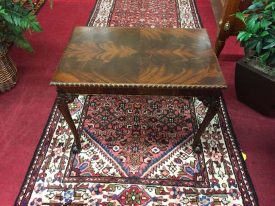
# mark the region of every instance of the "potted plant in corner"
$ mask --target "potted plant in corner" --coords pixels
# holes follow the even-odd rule
[[[14,63],[11,59],[7,54],[8,49],[10,45],[14,43],[17,46],[32,52],[32,47],[24,36],[24,31],[33,31],[38,32],[42,30],[37,20],[35,15],[33,14],[32,9],[21,4],[20,1],[6,0],[0,0],[0,93],[8,90],[13,87],[16,83],[17,79],[16,71],[16,67]]]
[[[246,104],[262,114],[273,117],[275,116],[275,0],[253,0],[252,4],[244,11],[236,13],[236,17],[245,23],[245,29],[239,33],[237,37],[245,51],[245,57],[238,61],[236,65],[235,78],[235,87],[238,100]]]

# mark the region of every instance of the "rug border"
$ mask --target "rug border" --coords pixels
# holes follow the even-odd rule
[[[91,10],[87,21],[85,25],[86,26],[88,26],[90,21],[90,20],[94,14],[96,7],[99,1],[100,0],[93,0],[95,1],[94,6]]]
[[[223,92],[221,96],[221,101],[224,106],[225,104],[224,111],[228,122],[228,126],[231,133],[233,142],[236,146],[238,150],[238,154],[237,154],[240,158],[242,166],[243,164],[243,169],[250,187],[252,193],[255,199],[256,206],[257,205],[259,205],[259,200],[256,192],[255,187],[252,181],[251,177],[247,168],[247,166],[242,154],[240,144],[235,133],[233,126],[227,107],[226,102],[223,96]],[[195,7],[197,14],[197,16],[202,28],[204,28],[201,16],[199,15],[199,11],[196,0],[189,0],[192,1]]]
[[[237,154],[240,158],[241,163],[243,166],[243,168],[242,168],[246,176],[248,184],[249,184],[251,191],[255,199],[256,206],[257,205],[259,205],[258,197],[253,183],[248,170],[247,167],[247,166],[242,154],[241,148],[234,130],[232,122],[230,118],[226,103],[225,99],[224,98],[222,93],[221,98],[222,104],[226,106],[227,107],[223,107],[225,115],[226,115],[228,126],[230,130],[232,138],[233,143],[234,143],[238,150],[238,154]]]
[[[196,14],[197,18],[198,16],[198,20],[200,24],[201,28],[204,28],[202,20],[200,15],[199,14],[199,10],[197,5],[197,1],[195,0],[190,0],[188,1],[192,1],[193,4],[196,11],[197,16]]]
[[[41,136],[40,137],[39,142],[37,144],[36,148],[34,152],[30,163],[24,177],[23,182],[21,185],[21,186],[15,201],[14,206],[20,205],[22,203],[20,202],[19,204],[19,200],[21,192],[23,189],[23,188],[27,183],[28,177],[32,170],[32,167],[34,163],[36,156],[39,154],[40,146],[42,143],[44,139],[42,138],[46,135],[48,127],[49,127],[51,119],[52,119],[52,115],[56,112],[57,100],[57,96],[56,96],[50,113],[48,117],[45,125]]]

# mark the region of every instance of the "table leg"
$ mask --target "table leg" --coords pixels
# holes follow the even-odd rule
[[[68,124],[74,136],[75,144],[74,144],[72,149],[73,153],[80,153],[81,149],[81,145],[79,133],[78,133],[75,125],[71,116],[68,106],[69,103],[73,102],[73,100],[78,96],[59,92],[57,98],[57,104],[58,108],[62,114],[65,120]]]
[[[194,152],[196,153],[200,153],[202,152],[202,148],[200,144],[200,138],[202,134],[213,118],[218,112],[220,107],[219,97],[211,97],[207,98],[201,99],[204,105],[208,107],[208,108],[207,112],[203,121],[199,126],[199,128],[195,135],[194,134],[194,139],[192,147]]]

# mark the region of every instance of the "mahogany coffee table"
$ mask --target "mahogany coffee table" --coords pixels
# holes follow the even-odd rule
[[[73,152],[77,153],[81,151],[80,136],[73,121],[68,108],[68,103],[72,102],[79,94],[109,94],[132,95],[162,95],[185,96],[195,96],[201,99],[208,108],[207,113],[203,121],[194,135],[193,148],[196,153],[201,151],[200,137],[214,116],[218,111],[220,105],[219,100],[222,89],[226,88],[226,84],[216,57],[212,49],[207,33],[205,29],[189,29],[171,28],[167,29],[151,28],[122,28],[116,27],[110,28],[76,27],[68,45],[57,69],[50,84],[56,86],[58,95],[57,100],[58,107],[68,124],[74,136],[75,144],[73,148]]]

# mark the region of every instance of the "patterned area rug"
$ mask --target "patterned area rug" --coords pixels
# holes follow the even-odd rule
[[[207,110],[197,98],[184,97],[128,96],[100,95],[102,96],[81,96],[70,105],[70,110],[80,131],[83,151],[75,156],[71,151],[73,140],[72,133],[55,105],[24,182],[15,205],[104,205],[108,206],[123,205],[175,205],[199,206],[227,205],[244,206],[258,205],[256,196],[231,128],[225,105],[221,98],[221,109],[212,121],[201,139],[204,153],[197,155],[191,150],[192,138]],[[161,27],[201,28],[194,2],[189,0],[98,0],[89,22],[88,26]]]

